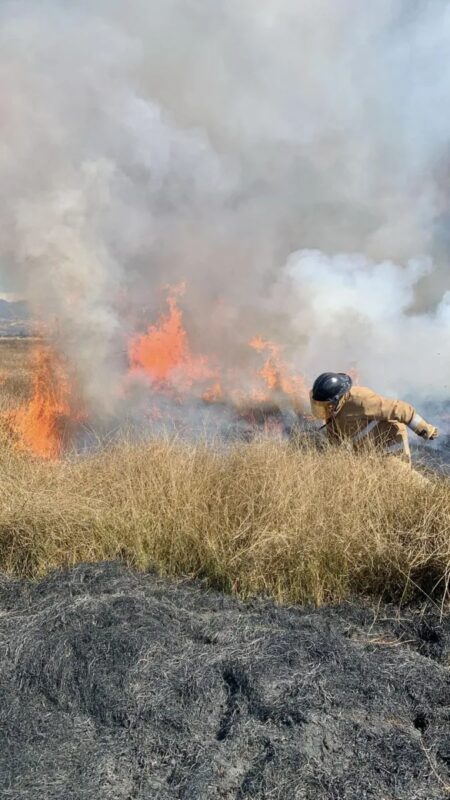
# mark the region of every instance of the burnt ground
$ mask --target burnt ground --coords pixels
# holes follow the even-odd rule
[[[324,609],[281,609],[266,601],[243,603],[193,584],[170,584],[151,575],[138,575],[117,564],[100,564],[55,574],[37,585],[0,578],[0,797],[4,800],[129,800],[136,798],[243,800],[247,798],[298,800],[326,799],[432,800],[449,796],[445,786],[450,783],[450,619],[440,620],[437,609],[420,610],[380,607],[377,612],[359,603]]]

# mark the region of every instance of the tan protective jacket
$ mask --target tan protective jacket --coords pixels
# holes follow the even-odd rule
[[[335,442],[350,441],[357,450],[361,449],[370,442],[385,453],[394,453],[410,462],[410,450],[407,430],[407,426],[419,435],[430,438],[435,429],[419,416],[412,405],[403,401],[390,399],[379,395],[370,389],[362,387],[354,387],[342,400],[333,416],[326,423],[329,440]]]

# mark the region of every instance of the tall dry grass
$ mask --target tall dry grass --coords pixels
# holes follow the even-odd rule
[[[0,411],[13,408],[24,402],[30,396],[31,384],[31,367],[33,356],[38,340],[31,338],[0,338]]]
[[[396,598],[413,593],[444,599],[450,575],[450,482],[439,478],[423,484],[393,459],[381,459],[370,453],[360,457],[334,449],[318,452],[294,444],[264,441],[224,448],[166,440],[144,445],[123,444],[91,456],[55,464],[43,463],[16,453],[5,445],[0,452],[0,569],[12,575],[37,577],[60,565],[121,558],[137,569],[155,568],[165,576],[201,576],[211,585],[246,596],[263,592],[283,603],[322,603],[339,601],[357,593]]]
[[[0,569],[16,576],[38,577],[57,567],[88,561],[121,558],[137,569],[155,568],[164,575],[203,577],[213,586],[242,594],[267,593],[281,602],[335,602],[357,593],[397,597],[414,593],[444,599],[448,589],[450,570],[450,481],[438,478],[424,484],[393,459],[381,459],[371,452],[359,457],[334,449],[318,452],[302,444],[262,441],[225,448],[167,440],[145,445],[122,444],[89,457],[56,463],[42,462],[10,448],[7,431],[0,428]],[[12,408],[30,396],[30,364],[36,342],[10,339],[0,341],[0,410]]]

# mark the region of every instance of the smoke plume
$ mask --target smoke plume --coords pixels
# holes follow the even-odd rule
[[[183,302],[192,348],[245,371],[249,338],[258,334],[280,343],[286,360],[311,379],[318,371],[357,368],[361,381],[383,391],[415,398],[448,397],[450,381],[450,301],[448,271],[449,174],[450,8],[444,3],[415,0],[381,0],[372,4],[349,0],[224,0],[220,4],[193,0],[128,0],[81,0],[73,5],[58,0],[10,2],[0,1],[0,192],[2,212],[0,235],[1,289],[25,295],[37,316],[56,326],[61,347],[76,367],[88,402],[98,411],[112,411],[120,393],[127,339],[137,326],[154,321],[162,306],[164,285],[187,281]]]

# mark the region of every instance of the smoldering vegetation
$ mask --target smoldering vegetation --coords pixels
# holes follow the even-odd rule
[[[392,797],[401,800],[444,800],[450,785],[450,748],[449,617],[442,618],[432,604],[420,611],[380,605],[376,609],[352,603],[320,610],[275,607],[270,601],[241,602],[192,583],[169,583],[150,574],[137,574],[118,564],[98,564],[56,573],[38,584],[2,577],[0,584],[0,772],[3,798],[10,800],[61,800],[109,800],[193,798],[331,800]]]

